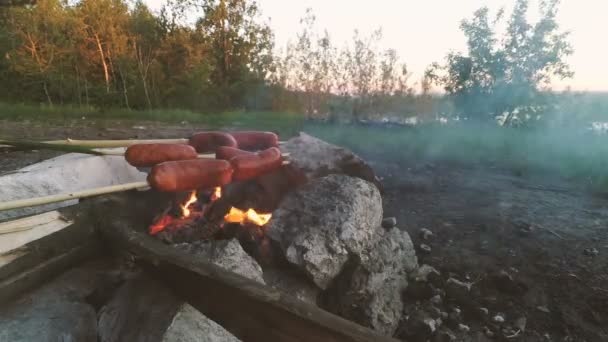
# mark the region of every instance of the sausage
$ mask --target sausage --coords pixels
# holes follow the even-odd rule
[[[251,151],[267,149],[273,147],[278,147],[279,143],[279,139],[277,135],[271,132],[253,131],[236,131],[230,133],[234,138],[238,144],[238,148]]]
[[[128,147],[125,153],[125,158],[130,165],[138,167],[149,167],[167,161],[185,160],[196,159],[198,156],[196,150],[191,146],[183,144],[136,144]]]
[[[252,152],[246,151],[240,149],[227,146],[221,146],[216,149],[215,158],[218,159],[230,161],[229,160],[236,156],[245,155],[252,155],[256,153]]]
[[[164,162],[153,167],[147,178],[149,185],[158,191],[167,192],[175,192],[186,191],[221,186],[231,183],[233,171],[229,162],[223,160],[207,159],[198,159],[196,160],[176,161]]]
[[[197,152],[201,153],[210,152],[214,152],[218,147],[223,146],[227,146],[237,148],[238,144],[233,136],[227,133],[221,132],[201,132],[193,135],[189,140],[188,144],[194,147]]]
[[[254,178],[281,167],[282,163],[282,158],[281,151],[275,147],[270,148],[255,154],[235,156],[230,161],[234,170],[233,179],[236,180],[246,180]]]

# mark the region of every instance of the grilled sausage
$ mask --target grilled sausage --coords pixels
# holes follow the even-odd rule
[[[282,163],[282,158],[281,151],[275,147],[270,148],[255,154],[235,156],[230,161],[234,170],[233,179],[236,180],[246,180],[254,178],[281,167]]]
[[[125,153],[125,158],[130,165],[138,167],[149,167],[163,162],[170,161],[185,160],[196,159],[198,155],[195,149],[191,146],[183,144],[136,144],[128,147]]]
[[[279,143],[278,136],[274,133],[270,132],[252,131],[236,131],[230,133],[236,141],[239,149],[252,151],[261,150],[267,149],[273,147],[278,147]]]
[[[221,186],[231,183],[233,171],[229,162],[223,160],[207,159],[164,162],[153,167],[147,179],[150,186],[159,191],[168,192],[173,192],[186,191]]]
[[[193,146],[198,153],[213,152],[220,146],[238,147],[237,143],[234,137],[228,133],[218,132],[201,132],[193,135],[189,140],[189,145]]]
[[[218,159],[230,161],[229,160],[236,156],[245,155],[249,155],[256,154],[253,152],[245,151],[240,149],[227,146],[221,146],[216,149],[215,158]]]

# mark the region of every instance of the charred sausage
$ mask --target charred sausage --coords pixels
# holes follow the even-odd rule
[[[236,132],[231,132],[231,134],[237,142],[239,149],[252,151],[261,150],[267,149],[273,147],[278,147],[279,143],[278,136],[274,133],[270,132],[252,131],[234,131]]]
[[[246,151],[240,149],[227,146],[221,146],[216,149],[216,153],[215,155],[216,159],[226,160],[228,161],[234,157],[236,156],[245,155],[252,155],[256,153],[252,152]]]
[[[195,148],[197,152],[201,153],[210,152],[214,152],[217,148],[221,146],[238,147],[237,143],[234,137],[228,133],[218,132],[201,132],[193,135],[189,140],[189,144]]]
[[[195,149],[191,146],[183,144],[136,144],[128,147],[125,153],[125,158],[129,164],[138,167],[149,167],[164,162],[168,161],[187,160],[196,159],[198,155]]]
[[[246,180],[254,178],[281,167],[282,161],[281,151],[275,147],[270,148],[255,154],[235,156],[230,161],[234,170],[233,179],[236,180]]]
[[[174,192],[194,190],[204,188],[210,188],[225,185],[231,183],[233,171],[229,162],[223,160],[207,159],[164,162],[153,167],[147,179],[150,186],[159,191],[166,192]]]

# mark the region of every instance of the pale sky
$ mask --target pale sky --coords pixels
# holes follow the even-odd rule
[[[395,48],[412,73],[413,80],[419,79],[427,66],[434,61],[441,61],[449,50],[463,51],[465,46],[464,36],[459,29],[459,22],[466,17],[470,17],[475,10],[482,6],[489,6],[493,11],[503,7],[510,9],[514,1],[510,0],[258,0],[264,18],[271,18],[270,23],[275,33],[277,47],[284,47],[289,39],[294,40],[300,28],[299,20],[305,13],[306,8],[312,8],[317,18],[317,24],[320,29],[327,29],[335,43],[340,46],[351,38],[354,28],[366,34],[379,27],[383,30],[382,48]],[[562,29],[571,31],[570,41],[576,51],[568,60],[575,72],[575,77],[562,83],[556,84],[556,89],[569,85],[576,90],[608,91],[608,46],[606,34],[608,33],[608,0],[562,0],[558,21]],[[162,0],[146,0],[152,8],[158,9]],[[531,10],[535,12],[538,0],[531,0]]]

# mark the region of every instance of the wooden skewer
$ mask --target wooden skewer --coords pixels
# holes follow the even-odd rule
[[[136,189],[148,187],[148,184],[145,180],[140,182],[135,182],[117,185],[107,186],[64,194],[52,195],[34,198],[10,201],[0,203],[0,211],[47,204],[88,197]]]
[[[149,187],[149,184],[145,181],[140,181],[117,185],[108,186],[85,190],[65,194],[51,195],[34,198],[10,201],[4,202],[0,202],[0,211],[47,204],[95,196],[124,191]],[[287,165],[291,163],[288,161],[283,161],[281,165]]]
[[[124,151],[113,151],[101,150],[95,149],[95,151],[100,153],[104,155],[113,156],[124,156]],[[213,153],[208,153],[206,154],[199,154],[198,157],[200,159],[215,159],[215,154]],[[287,159],[290,155],[290,153],[282,153],[282,157]]]
[[[106,148],[123,147],[127,147],[134,144],[151,144],[155,143],[178,144],[187,144],[190,139],[138,139],[116,140],[74,140],[69,138],[65,140],[58,140],[44,141],[44,143],[59,145],[70,145],[86,147],[93,148]]]
[[[135,144],[150,144],[155,143],[178,144],[188,144],[189,139],[178,138],[172,139],[137,139],[115,140],[76,140],[67,138],[66,140],[55,140],[43,141],[43,143],[62,145],[66,145],[79,146],[91,148],[103,148],[126,147]],[[284,144],[284,141],[280,141],[279,144]]]

